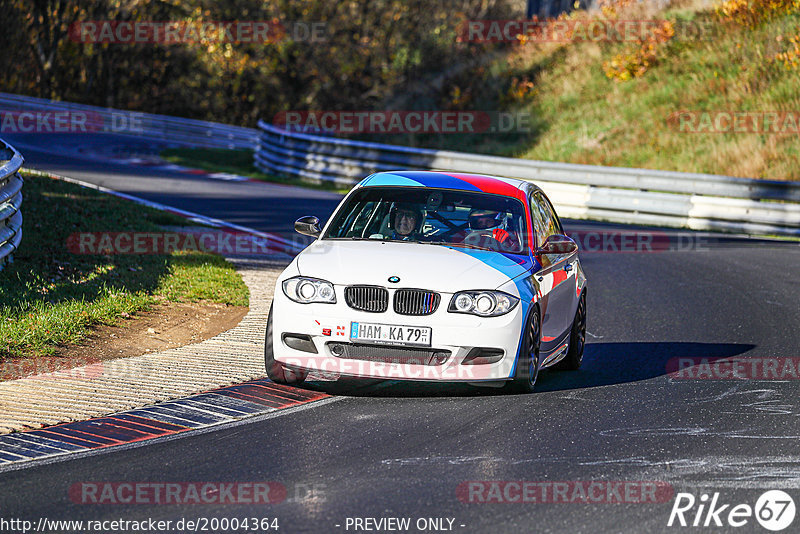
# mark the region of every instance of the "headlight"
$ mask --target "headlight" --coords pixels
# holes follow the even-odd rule
[[[294,277],[284,281],[282,287],[284,292],[287,297],[296,302],[303,303],[336,303],[335,291],[333,285],[329,282],[317,279],[305,277]]]
[[[507,313],[515,307],[519,299],[511,295],[498,291],[465,291],[456,293],[451,300],[448,311],[455,313],[465,313],[472,314],[484,317],[499,316]]]

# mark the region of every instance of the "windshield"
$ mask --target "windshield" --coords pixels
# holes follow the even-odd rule
[[[527,249],[526,239],[527,229],[524,207],[520,200],[498,195],[441,189],[398,187],[367,187],[356,191],[338,211],[323,237],[325,239],[377,240],[450,245],[512,253],[524,253]]]

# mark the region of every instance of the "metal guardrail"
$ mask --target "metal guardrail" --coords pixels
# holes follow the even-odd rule
[[[240,149],[254,149],[257,143],[259,130],[206,121],[92,106],[60,101],[56,101],[0,92],[0,111],[16,113],[66,112],[79,113],[88,119],[85,124],[90,131],[98,133],[110,133],[148,139],[156,139],[166,141],[172,144],[194,147]]]
[[[340,139],[287,131],[259,120],[260,135],[254,165],[266,172],[279,173],[316,181],[331,181],[352,185],[371,172],[404,169],[437,169],[521,178],[535,182],[545,191],[563,217],[706,230],[716,230],[755,234],[774,234],[800,236],[800,183],[749,179],[717,175],[558,163],[416,148]]]
[[[23,163],[23,157],[12,147],[0,139],[0,270],[13,260],[13,254],[19,246],[22,236],[22,215],[21,210],[23,181],[18,172]]]

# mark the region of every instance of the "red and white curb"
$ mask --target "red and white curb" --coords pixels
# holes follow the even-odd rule
[[[0,436],[0,470],[7,465],[139,442],[232,422],[242,419],[299,406],[328,398],[327,394],[275,384],[265,378],[218,389],[176,400],[83,421],[66,423],[41,429],[15,433]]]

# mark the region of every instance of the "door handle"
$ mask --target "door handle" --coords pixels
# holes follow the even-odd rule
[[[572,270],[572,266],[573,267],[571,263],[567,263],[564,267],[564,271],[568,272]]]

